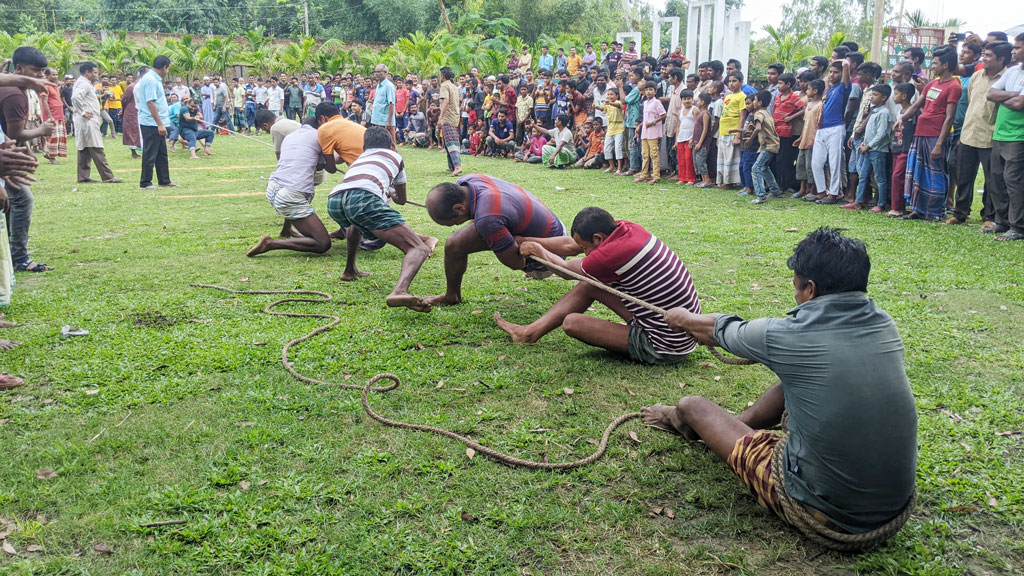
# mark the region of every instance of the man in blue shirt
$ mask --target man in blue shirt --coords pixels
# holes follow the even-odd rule
[[[171,182],[169,174],[166,138],[168,131],[167,127],[170,122],[166,97],[163,85],[163,79],[168,72],[170,61],[167,56],[158,56],[154,60],[152,69],[145,74],[134,87],[135,97],[135,104],[138,109],[138,119],[143,143],[142,170],[140,180],[140,189],[153,189],[152,177],[155,166],[159,185],[167,187],[176,186]]]
[[[507,112],[502,108],[491,122],[489,132],[486,141],[488,152],[493,156],[499,154],[505,156],[515,148],[513,124],[507,118]]]
[[[545,44],[541,49],[541,54],[538,58],[538,70],[548,70],[554,72],[553,68],[554,66],[554,57],[549,52],[549,47]]]
[[[371,124],[385,128],[395,137],[395,127],[394,123],[396,98],[396,87],[388,77],[388,69],[386,65],[378,64],[375,69],[374,75],[378,82],[371,112]]]
[[[845,128],[844,115],[846,108],[846,102],[851,92],[851,82],[850,63],[846,59],[830,63],[827,75],[829,86],[825,93],[821,119],[815,138],[812,154],[812,171],[818,192],[827,194],[816,201],[820,204],[835,204],[840,202],[843,145],[845,141]],[[833,176],[826,182],[825,171],[826,162]]]

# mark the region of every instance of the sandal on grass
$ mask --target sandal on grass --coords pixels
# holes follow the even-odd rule
[[[44,263],[41,263],[30,260],[22,264],[15,266],[15,271],[44,272],[52,270],[54,268]]]
[[[1008,230],[1000,235],[995,237],[994,240],[999,241],[1009,241],[1024,240],[1024,233],[1019,232],[1014,230]]]

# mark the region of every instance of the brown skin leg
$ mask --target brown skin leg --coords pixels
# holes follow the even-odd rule
[[[24,381],[19,378],[5,374],[0,373],[0,390],[4,390],[19,387],[24,385]]]
[[[393,307],[406,307],[421,312],[430,312],[431,306],[427,302],[408,293],[409,286],[424,262],[431,255],[431,250],[424,241],[422,236],[418,234],[407,224],[402,224],[389,229],[372,231],[375,236],[401,250],[404,254],[399,278],[392,292],[386,299],[387,305]],[[436,245],[437,240],[426,236]]]
[[[585,283],[579,283],[564,296],[558,300],[552,308],[533,323],[523,326],[510,323],[496,313],[495,320],[500,328],[509,334],[514,342],[532,344],[544,335],[561,326],[567,335],[591,345],[620,353],[627,353],[629,328],[626,324],[615,323],[583,315],[593,302],[600,301],[625,320],[629,321],[632,315],[619,298]]]
[[[781,383],[777,383],[767,391],[747,410],[738,417],[733,416],[713,402],[705,398],[695,396],[682,398],[675,407],[658,404],[642,409],[642,418],[646,424],[680,434],[691,440],[702,439],[721,459],[726,460],[731,453],[737,441],[756,429],[766,428],[779,423],[784,405],[784,400]]]
[[[257,244],[247,252],[247,256],[252,257],[273,250],[291,250],[303,252],[324,253],[331,248],[331,240],[325,227],[315,213],[305,218],[290,221],[295,228],[301,233],[301,237],[285,240],[276,240],[264,235]]]
[[[433,305],[452,305],[460,303],[462,299],[461,288],[462,280],[467,268],[469,254],[489,250],[489,248],[472,224],[470,224],[461,228],[449,236],[445,242],[444,258],[446,281],[446,294],[427,298],[427,302]]]
[[[330,233],[330,237],[334,240],[342,240],[346,239],[346,232],[344,228],[340,228],[332,233]]]
[[[298,235],[294,229],[293,231],[292,222],[286,218],[283,223],[281,231],[279,234],[279,238],[283,239],[296,238]]]
[[[348,228],[347,233],[347,244],[346,267],[341,277],[341,281],[353,281],[360,277],[370,276],[370,273],[359,271],[356,266],[356,261],[362,237],[358,229],[353,225]]]

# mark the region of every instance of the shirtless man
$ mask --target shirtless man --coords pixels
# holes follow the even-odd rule
[[[426,203],[429,215],[437,223],[444,226],[456,226],[472,220],[474,224],[460,228],[445,240],[445,269],[447,289],[445,294],[428,298],[431,305],[453,305],[462,302],[462,280],[467,268],[469,254],[489,250],[493,251],[500,262],[513,270],[524,270],[534,278],[550,275],[542,265],[527,260],[520,252],[518,238],[528,237],[556,239],[562,238],[564,242],[557,242],[551,247],[571,245],[560,220],[531,193],[512,183],[481,174],[469,174],[452,183],[446,182],[435,186],[428,194]]]
[[[436,238],[417,234],[405,221],[401,214],[386,204],[391,197],[398,205],[406,204],[406,176],[404,162],[394,148],[394,141],[390,131],[382,127],[371,127],[365,131],[361,155],[350,163],[343,182],[333,189],[328,200],[328,213],[341,227],[348,227],[348,238],[346,267],[341,280],[350,281],[370,274],[357,270],[356,260],[362,236],[382,240],[400,249],[404,254],[400,275],[393,291],[385,300],[389,307],[406,307],[419,312],[429,312],[432,306],[424,300],[408,293],[409,286],[425,260],[432,254],[438,242]]]
[[[583,275],[589,276],[636,298],[664,309],[679,307],[697,313],[701,310],[698,296],[685,265],[665,244],[638,224],[626,221],[615,221],[607,211],[591,206],[581,211],[574,220],[571,231],[576,253],[584,253],[586,257],[567,262],[546,247],[551,241],[525,241],[520,247],[520,254],[537,257]],[[689,334],[674,332],[661,315],[584,282],[579,282],[546,313],[528,326],[510,323],[496,313],[494,317],[499,327],[510,335],[515,343],[531,344],[560,326],[570,337],[648,364],[672,364],[683,360],[698,344]],[[595,301],[603,303],[626,322],[611,322],[584,314]],[[555,271],[566,279],[572,278]]]

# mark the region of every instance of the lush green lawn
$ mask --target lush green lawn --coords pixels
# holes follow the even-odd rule
[[[177,190],[137,191],[138,166],[119,144],[107,147],[113,166],[128,182],[119,186],[74,184],[74,163],[40,167],[31,245],[36,259],[57,266],[45,275],[20,274],[9,318],[22,324],[0,333],[25,345],[0,356],[2,370],[26,378],[26,387],[0,394],[0,522],[9,522],[16,556],[0,553],[0,573],[37,574],[302,574],[407,573],[626,574],[1019,573],[1024,570],[1024,436],[997,433],[1023,430],[1024,244],[996,243],[972,227],[939,227],[781,200],[753,208],[728,192],[645,185],[590,171],[560,171],[471,157],[466,167],[516,181],[536,193],[568,223],[579,208],[595,204],[642,224],[666,241],[687,262],[707,311],[732,311],[748,317],[783,314],[794,305],[786,257],[804,233],[823,224],[842,226],[867,243],[873,260],[871,295],[898,320],[907,348],[907,367],[920,410],[919,505],[907,528],[884,548],[861,556],[834,555],[807,543],[758,506],[738,480],[708,450],[630,422],[613,437],[607,457],[590,467],[562,474],[512,469],[480,456],[469,460],[463,447],[441,437],[384,428],[364,415],[356,391],[305,385],[290,378],[280,364],[280,346],[319,325],[316,319],[280,319],[260,313],[268,296],[238,297],[188,286],[199,281],[241,289],[305,288],[333,293],[334,303],[286,305],[289,310],[339,314],[345,321],[336,330],[296,348],[293,360],[303,374],[356,384],[383,370],[397,373],[405,384],[390,394],[370,396],[375,408],[390,417],[454,429],[502,450],[533,459],[568,460],[588,455],[610,419],[648,404],[701,393],[738,412],[775,380],[765,368],[717,364],[704,350],[674,369],[644,367],[604,354],[555,332],[534,346],[512,346],[490,318],[496,310],[514,322],[533,320],[570,287],[560,280],[528,281],[484,253],[471,259],[463,305],[422,314],[385,307],[383,300],[397,276],[401,254],[393,248],[359,255],[371,278],[343,285],[344,244],[319,257],[279,251],[249,260],[244,250],[281,223],[262,196],[274,154],[256,143],[222,138],[215,158],[192,162],[179,152],[170,163]],[[443,154],[405,150],[412,199],[420,200],[445,171]],[[441,293],[444,284],[440,254],[427,262],[412,288],[419,295]],[[432,224],[421,208],[401,209],[416,230],[444,238],[451,230]],[[140,529],[138,523],[187,518],[187,525]],[[65,323],[91,331],[85,338],[61,339]],[[315,201],[323,219],[328,185]],[[668,507],[676,517],[648,515],[651,509]],[[47,467],[59,474],[47,481],[36,476]]]

